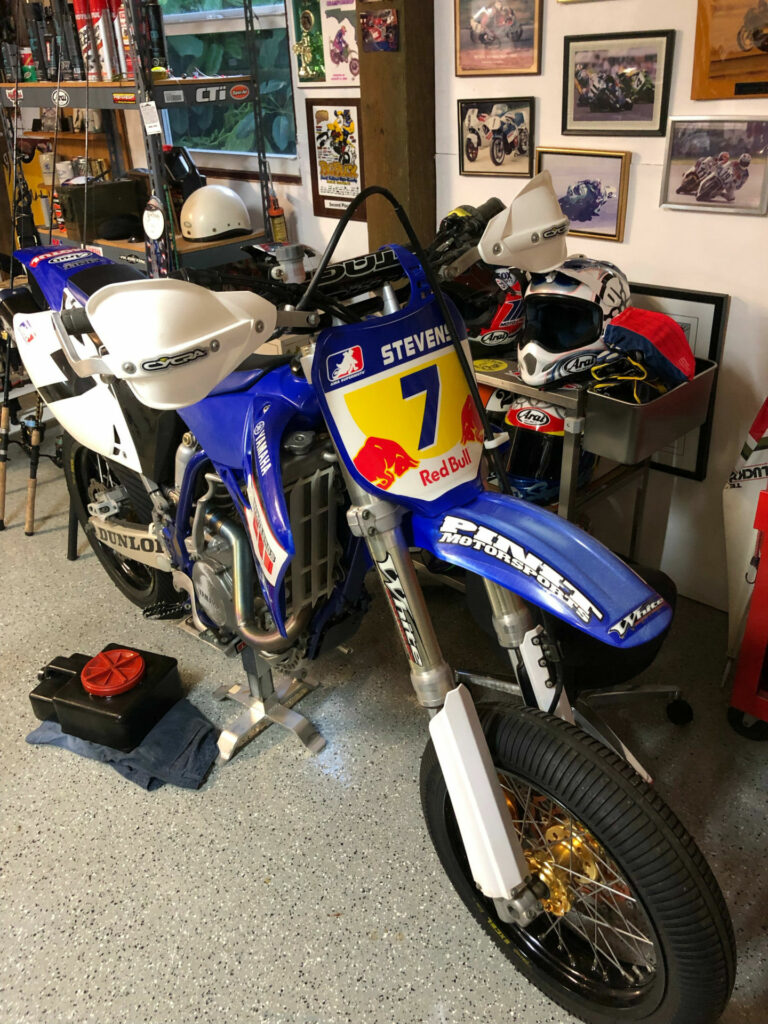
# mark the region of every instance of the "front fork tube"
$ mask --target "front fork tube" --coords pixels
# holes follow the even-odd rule
[[[539,708],[570,722],[574,721],[572,709],[564,688],[558,691],[543,651],[543,627],[534,623],[529,609],[523,600],[517,595],[485,577],[484,582],[492,613],[492,620],[499,644],[507,650],[527,705]]]
[[[493,900],[501,918],[525,926],[538,915],[542,907],[529,884],[530,873],[509,811],[476,710],[468,690],[462,685],[456,686],[454,674],[443,657],[407,545],[399,524],[400,509],[387,502],[372,497],[347,481],[354,501],[360,502],[349,509],[348,520],[353,533],[364,537],[386,594],[409,662],[412,685],[420,703],[430,711],[430,731],[475,882],[482,893]]]
[[[446,695],[455,685],[453,673],[443,657],[407,545],[399,525],[366,535],[365,539],[392,611],[410,666],[411,682],[420,704],[431,711],[442,708]]]

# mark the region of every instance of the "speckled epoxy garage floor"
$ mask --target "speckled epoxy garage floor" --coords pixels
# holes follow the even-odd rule
[[[106,767],[56,749],[29,747],[23,738],[35,725],[27,698],[39,668],[56,654],[94,653],[113,640],[176,656],[194,703],[221,725],[234,711],[210,699],[218,683],[239,680],[239,667],[168,624],[148,622],[115,591],[81,536],[78,562],[65,561],[67,501],[62,475],[47,461],[40,468],[38,534],[22,535],[25,465],[12,448],[6,533],[0,534],[0,736],[0,833],[2,837],[0,1022],[69,1022],[103,1024],[342,1024],[505,1022],[567,1024],[571,1019],[518,977],[471,919],[443,876],[421,820],[417,771],[426,736],[426,719],[414,700],[386,608],[378,599],[348,656],[337,653],[311,669],[323,686],[299,705],[329,740],[320,756],[310,756],[292,736],[272,727],[224,767],[217,767],[199,793],[170,788],[147,794]],[[718,688],[727,625],[723,615],[684,600],[672,637],[653,672],[680,680],[695,706],[696,722],[683,730],[668,724],[658,703],[615,716],[614,724],[656,776],[658,788],[693,832],[718,875],[733,915],[740,955],[736,989],[723,1021],[762,1024],[768,1019],[765,962],[768,949],[765,824],[767,747],[733,735],[723,718],[728,696]],[[458,600],[445,591],[431,592],[447,653],[455,665],[491,668],[495,654],[482,654]]]

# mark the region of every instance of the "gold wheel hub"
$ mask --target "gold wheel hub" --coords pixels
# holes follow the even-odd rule
[[[596,856],[599,847],[591,835],[585,830],[574,825],[567,826],[559,824],[548,827],[544,834],[546,845],[534,850],[526,850],[526,858],[530,871],[545,884],[549,895],[540,899],[545,911],[562,917],[572,909],[578,886],[578,879],[596,880],[599,874]]]
[[[539,898],[544,910],[556,916],[563,916],[571,910],[579,894],[579,884],[588,881],[596,881],[600,875],[598,860],[602,855],[601,847],[588,830],[573,818],[566,825],[561,822],[549,824],[539,818],[538,842],[532,843],[532,834],[522,836],[527,864],[532,875],[544,883],[548,891],[546,896]],[[517,802],[505,786],[504,795],[508,808],[514,819],[519,819],[520,811]],[[539,804],[543,811],[543,803],[537,797],[531,803]]]

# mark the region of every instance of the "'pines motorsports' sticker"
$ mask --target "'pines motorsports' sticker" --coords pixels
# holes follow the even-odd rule
[[[585,623],[590,622],[593,616],[601,620],[604,614],[580,591],[554,568],[514,541],[485,526],[451,515],[446,515],[440,527],[439,543],[465,546],[492,556],[514,568],[525,575],[534,578],[540,586],[547,590],[567,606]]]

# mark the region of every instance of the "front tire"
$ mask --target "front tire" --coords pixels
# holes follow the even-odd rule
[[[101,543],[96,537],[90,524],[87,506],[99,489],[107,489],[111,486],[123,486],[129,492],[121,508],[119,518],[133,525],[147,525],[152,521],[151,502],[137,474],[108,460],[87,448],[66,434],[63,449],[64,472],[72,506],[94,552],[109,576],[123,595],[130,601],[142,609],[163,601],[178,602],[178,596],[169,573],[124,557],[117,551]]]
[[[505,159],[505,151],[504,140],[498,136],[493,138],[491,143],[490,152],[492,163],[496,166],[501,166]]]
[[[433,744],[428,744],[421,766],[422,805],[434,846],[449,878],[471,913],[515,967],[554,1001],[589,1024],[639,1024],[710,1024],[720,1016],[734,983],[735,950],[731,924],[719,887],[696,845],[658,795],[637,776],[628,765],[578,729],[535,710],[489,709],[481,715],[492,758],[531,869],[549,885],[544,911],[526,930],[502,921],[474,884]]]

